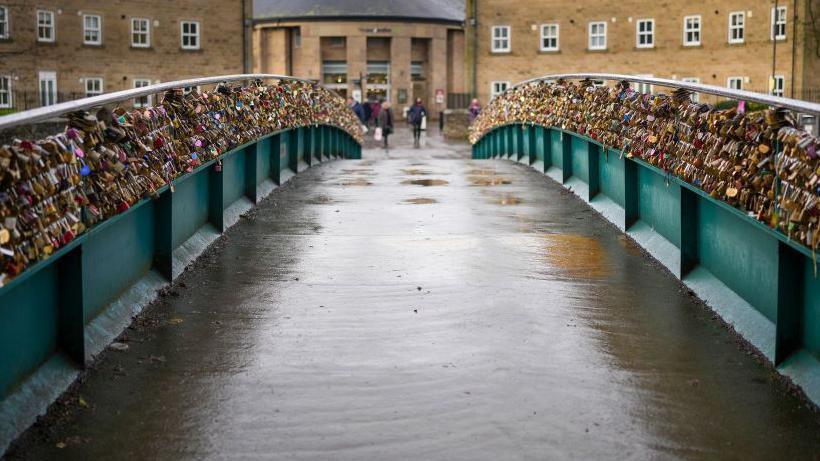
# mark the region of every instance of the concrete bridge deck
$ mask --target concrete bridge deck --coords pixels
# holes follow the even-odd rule
[[[128,350],[108,350],[75,388],[11,448],[9,459],[648,459],[816,459],[820,450],[820,421],[807,405],[785,391],[785,386],[668,273],[586,205],[536,171],[505,161],[472,161],[466,145],[448,145],[433,137],[424,150],[415,150],[403,131],[392,141],[400,146],[388,153],[368,148],[362,161],[339,161],[312,168],[272,195],[227,234],[175,283],[173,289],[146,310],[120,340]]]

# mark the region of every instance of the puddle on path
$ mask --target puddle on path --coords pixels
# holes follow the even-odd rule
[[[494,175],[496,174],[496,170],[487,168],[477,168],[467,171],[468,176],[469,175],[484,176]]]
[[[417,179],[415,180],[405,180],[400,183],[408,185],[433,186],[442,186],[450,184],[448,181],[440,179]]]
[[[431,175],[432,173],[431,171],[427,170],[418,169],[412,168],[414,169],[401,169],[401,170],[404,174],[411,175]]]
[[[312,197],[308,199],[308,203],[313,204],[324,204],[335,203],[335,200],[331,197],[323,194],[319,194],[319,195]]]
[[[576,234],[545,234],[544,237],[547,262],[566,275],[571,278],[592,279],[606,278],[610,273],[604,249],[596,239]]]
[[[354,169],[345,169],[341,170],[343,174],[355,175],[370,176],[375,176],[375,172],[371,169],[365,168],[358,168]]]
[[[414,198],[412,199],[408,199],[404,200],[404,203],[420,205],[425,204],[431,204],[438,203],[436,199],[430,198]]]
[[[512,182],[509,178],[498,176],[469,176],[470,182],[475,186],[490,186],[511,184]]]
[[[373,184],[372,182],[362,179],[353,179],[355,180],[343,181],[339,183],[339,184],[343,186],[369,186]]]

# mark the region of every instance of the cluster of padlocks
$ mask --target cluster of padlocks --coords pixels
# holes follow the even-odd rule
[[[281,81],[272,85],[258,81],[246,86],[219,85],[211,91],[194,90],[186,93],[181,89],[165,92],[161,104],[154,107],[127,110],[119,108],[69,114],[65,132],[36,141],[17,140],[0,148],[0,285],[18,275],[33,264],[48,257],[93,226],[127,210],[140,200],[156,196],[158,190],[175,179],[212,160],[217,160],[215,168],[220,169],[220,156],[238,146],[279,130],[312,125],[332,125],[343,129],[361,143],[362,133],[358,119],[339,96],[311,83],[296,81]]]
[[[788,111],[777,109],[749,113],[738,109],[716,110],[714,106],[692,102],[689,91],[679,89],[669,94],[644,94],[631,89],[625,81],[614,87],[595,86],[591,81],[575,82],[560,81],[556,82],[535,82],[514,88],[493,99],[470,127],[470,141],[474,143],[489,131],[498,126],[511,123],[533,124],[575,132],[621,152],[629,158],[647,162],[701,189],[715,199],[722,200],[813,249],[820,243],[818,224],[820,220],[820,163],[818,138],[797,128]]]

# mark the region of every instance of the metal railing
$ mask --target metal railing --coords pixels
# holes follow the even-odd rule
[[[277,80],[298,81],[324,86],[314,80],[299,78],[285,75],[271,74],[236,74],[231,75],[197,78],[161,83],[133,89],[124,90],[33,109],[0,117],[0,130],[16,126],[48,120],[69,113],[119,102],[130,99],[134,99],[159,93],[169,90],[230,82],[262,79],[263,80]],[[333,90],[327,90],[337,95]]]
[[[565,74],[551,74],[522,81],[512,86],[508,91],[518,87],[532,83],[544,81],[571,80],[591,80],[622,81],[660,86],[670,88],[683,89],[699,93],[715,95],[741,101],[757,102],[763,104],[792,110],[803,114],[820,115],[820,104],[811,102],[741,90],[737,90],[699,83],[693,83],[653,77],[642,77],[623,74],[595,73],[569,73]]]

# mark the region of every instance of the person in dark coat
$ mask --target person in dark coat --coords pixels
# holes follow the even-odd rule
[[[364,116],[363,123],[365,123],[365,125],[370,126],[370,123],[372,111],[371,109],[372,107],[372,101],[368,101],[363,104],[363,108]]]
[[[424,118],[427,116],[427,111],[422,102],[421,98],[417,98],[414,105],[409,109],[407,117],[409,122],[413,125],[414,147],[419,147],[422,128],[421,126]]]
[[[361,104],[350,96],[347,101],[349,106],[353,111],[362,123],[364,123],[366,119],[365,118],[364,110]]]
[[[393,132],[394,124],[394,120],[392,108],[388,102],[385,102],[380,105],[380,109],[377,117],[377,127],[381,128],[385,151],[388,149],[388,136]]]
[[[378,119],[381,108],[382,102],[384,101],[377,101],[371,104],[371,111],[370,120],[373,121],[376,126],[378,126]]]

